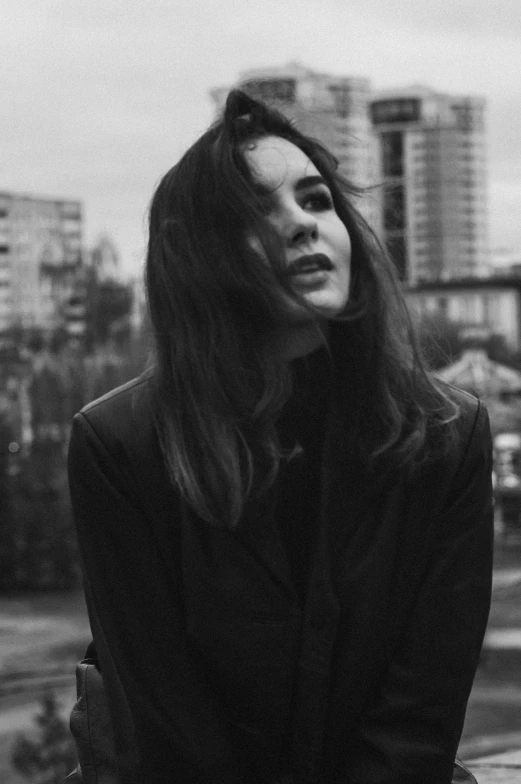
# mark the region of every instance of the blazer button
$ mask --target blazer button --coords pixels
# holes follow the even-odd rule
[[[312,627],[318,631],[323,631],[327,624],[327,617],[322,613],[313,613],[310,619],[310,623]]]

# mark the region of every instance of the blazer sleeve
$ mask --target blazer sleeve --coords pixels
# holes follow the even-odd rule
[[[487,410],[479,403],[470,436],[454,479],[441,517],[435,526],[430,560],[421,582],[406,629],[393,656],[385,679],[363,714],[359,732],[353,740],[347,775],[350,784],[451,784],[454,760],[463,728],[466,707],[478,663],[490,608],[492,577],[493,533],[492,488],[492,450]]]
[[[74,419],[69,449],[69,483],[86,587],[86,594],[95,642],[97,636],[110,653],[110,675],[118,679],[134,726],[136,749],[136,769],[129,772],[119,758],[121,779],[142,784],[210,783],[237,784],[244,781],[228,730],[227,722],[204,680],[204,669],[198,667],[189,649],[183,629],[179,552],[161,552],[152,527],[144,512],[121,455],[112,455],[84,415],[79,413]],[[110,683],[107,691],[113,724],[118,725],[119,706],[111,697]]]

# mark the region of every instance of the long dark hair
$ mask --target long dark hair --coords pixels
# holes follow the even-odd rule
[[[279,136],[295,144],[309,157],[329,186],[336,211],[350,233],[352,251],[350,296],[345,311],[336,319],[345,335],[342,360],[350,365],[348,389],[359,460],[370,470],[384,470],[385,456],[410,471],[436,450],[445,450],[453,438],[457,408],[429,376],[422,362],[392,262],[352,202],[361,193],[338,174],[336,160],[319,142],[301,134],[287,118],[236,89],[229,94],[222,117],[209,128],[162,179],[151,202],[146,284],[155,348],[155,408],[162,449],[171,478],[191,507],[206,521],[229,527],[237,526],[247,500],[262,496],[276,480],[282,454],[274,422],[291,393],[291,371],[277,348],[283,323],[281,291],[294,296],[283,273],[284,260],[280,240],[266,218],[265,197],[256,185],[243,155],[248,142],[269,135]],[[246,242],[246,230],[259,237],[267,265]]]

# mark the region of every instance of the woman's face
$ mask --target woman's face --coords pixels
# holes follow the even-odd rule
[[[342,311],[349,297],[351,244],[347,229],[335,211],[330,191],[317,169],[304,152],[287,140],[276,136],[268,136],[252,142],[245,149],[246,160],[257,183],[270,192],[270,205],[268,219],[277,232],[283,244],[286,266],[292,288],[314,307],[319,316],[330,318]],[[288,310],[293,320],[310,319],[314,316],[297,302],[287,297]],[[250,236],[249,241],[255,247],[259,247],[256,238]]]

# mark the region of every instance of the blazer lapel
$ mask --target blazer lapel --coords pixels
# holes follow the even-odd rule
[[[264,567],[271,577],[288,593],[296,596],[296,591],[292,581],[290,568],[284,545],[275,521],[273,511],[273,502],[270,495],[269,499],[248,504],[242,521],[234,535]]]

